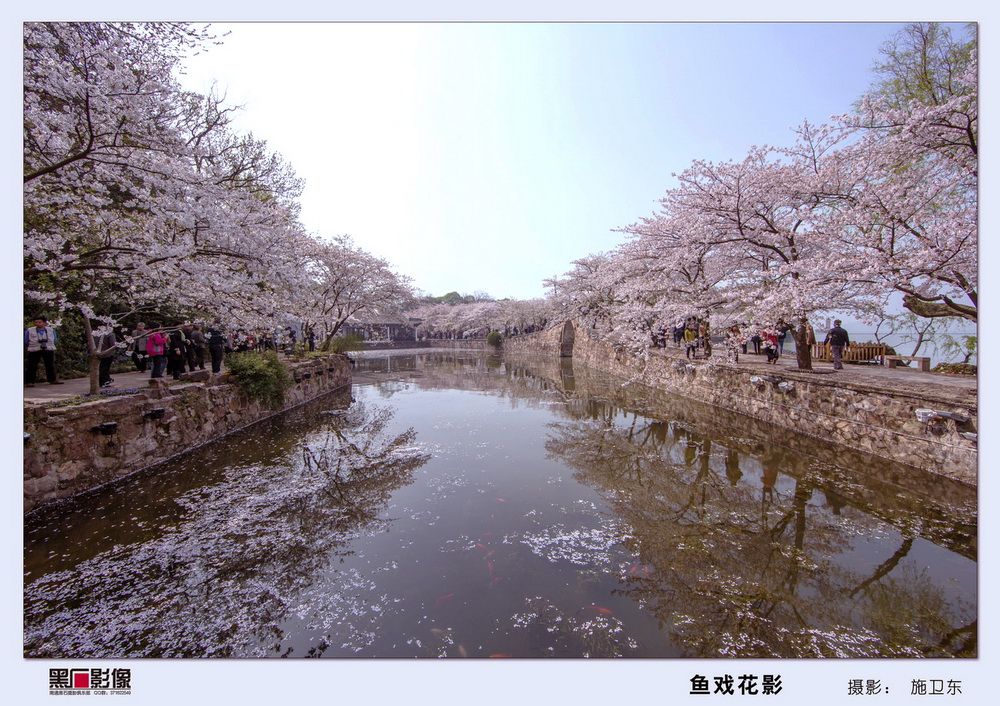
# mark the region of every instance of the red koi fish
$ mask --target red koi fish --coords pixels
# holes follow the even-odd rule
[[[503,580],[503,578],[501,577],[495,577],[491,579],[491,581],[494,585],[495,584]]]
[[[509,654],[503,653],[499,653],[497,654],[493,654],[488,657],[492,658],[509,658],[512,656]]]
[[[441,607],[444,603],[455,595],[454,593],[449,593],[438,598],[435,602],[435,607]]]
[[[488,551],[488,548],[482,544],[478,542],[476,542],[475,545],[477,547],[484,550]]]
[[[494,566],[492,562],[487,562],[486,565],[488,569],[490,577],[491,576],[493,576]]]
[[[492,532],[486,532],[482,534],[480,539],[486,539],[492,537]]]
[[[502,498],[496,498],[497,501],[502,502],[506,502],[506,500]]]
[[[588,606],[585,610],[591,610],[596,612],[600,614],[609,616],[615,614],[612,610],[593,604],[595,605]]]
[[[489,550],[486,555],[486,557],[489,557],[496,553],[495,550]]]

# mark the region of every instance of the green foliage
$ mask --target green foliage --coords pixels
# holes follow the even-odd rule
[[[502,338],[500,333],[496,331],[491,331],[487,336],[487,344],[495,347],[499,347],[501,343]]]
[[[333,353],[344,353],[362,350],[364,346],[361,336],[354,334],[340,336],[328,337],[320,347],[320,352]]]
[[[970,375],[974,376],[977,375],[977,366],[966,363],[942,363],[937,365],[933,368],[932,372],[950,374]]]
[[[977,355],[978,349],[978,337],[975,335],[961,335],[957,337],[947,334],[939,347],[942,353],[950,357],[962,357],[961,364],[968,364],[972,357]]]
[[[273,408],[279,408],[284,402],[286,394],[293,384],[292,377],[284,363],[274,351],[251,351],[232,355],[227,360],[227,366],[241,392]]]
[[[950,29],[937,23],[911,23],[881,46],[879,58],[872,69],[877,77],[870,90],[894,108],[908,110],[912,100],[922,105],[940,105],[965,89],[956,82],[956,78],[966,69],[977,45],[976,25],[966,25],[964,36],[956,39]]]

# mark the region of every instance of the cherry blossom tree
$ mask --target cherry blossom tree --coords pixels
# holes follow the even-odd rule
[[[842,117],[839,124],[856,140],[836,155],[842,173],[856,175],[832,203],[830,228],[839,228],[857,256],[866,261],[866,276],[903,293],[905,307],[922,317],[959,317],[976,322],[978,318],[978,69],[974,44],[964,49],[965,55],[948,52],[953,59],[935,80],[924,71],[909,92],[915,96],[904,102],[898,95],[873,92],[860,101],[859,115]],[[931,50],[922,45],[911,52],[923,57]],[[962,71],[955,73],[958,60]]]
[[[412,299],[413,291],[409,278],[395,273],[388,262],[361,249],[347,236],[340,236],[329,242],[315,240],[311,249],[306,255],[307,265],[305,270],[309,283],[308,289],[302,289],[299,302],[301,315],[312,324],[319,324],[326,340],[335,336],[349,319],[365,311],[368,319],[382,315],[397,319]]]
[[[265,316],[281,309],[284,278],[300,276],[297,250],[304,239],[296,222],[299,185],[289,167],[252,137],[236,138],[228,132],[229,111],[218,96],[204,97],[182,91],[172,77],[186,53],[206,46],[212,39],[205,31],[178,24],[28,23],[24,28],[24,294],[57,311],[82,313],[91,364],[92,392],[96,390],[97,360],[109,351],[96,350],[91,333],[106,333],[119,319],[140,308],[190,307],[245,316]],[[98,312],[101,299],[114,301]]]
[[[922,317],[960,317],[975,321],[978,297],[977,204],[978,111],[975,42],[941,48],[941,34],[931,26],[913,26],[892,44],[882,72],[891,77],[858,102],[858,113],[819,127],[803,124],[790,148],[754,147],[743,160],[718,163],[698,161],[676,176],[677,184],[662,200],[659,212],[621,229],[630,239],[611,252],[575,261],[573,270],[549,283],[553,300],[572,316],[585,315],[593,326],[645,349],[650,331],[668,327],[688,315],[711,316],[715,327],[736,321],[766,324],[780,319],[797,322],[795,337],[799,368],[811,368],[807,323],[811,314],[838,309],[868,320],[882,315],[888,292],[903,292],[905,306]],[[900,68],[904,57],[915,65]]]

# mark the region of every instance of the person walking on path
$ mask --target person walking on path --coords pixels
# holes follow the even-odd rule
[[[734,325],[728,329],[726,337],[727,357],[729,363],[739,363],[739,350],[741,343],[745,346],[745,341],[742,341],[740,326]]]
[[[779,356],[784,354],[784,346],[788,331],[794,330],[792,326],[785,322],[783,318],[779,318],[775,326],[778,333],[777,341],[778,343],[778,350]]]
[[[767,358],[767,363],[776,365],[780,354],[778,335],[777,329],[770,328],[762,330],[761,335]]]
[[[165,336],[157,330],[147,336],[146,346],[146,350],[151,362],[151,379],[163,377],[166,364],[166,352],[167,340]]]
[[[845,349],[850,346],[849,336],[846,330],[841,327],[842,320],[834,320],[834,327],[829,330],[823,344],[829,343],[833,359],[833,370],[839,370],[843,369],[842,360],[842,356]]]
[[[199,370],[205,370],[205,351],[207,340],[201,324],[195,324],[190,334],[191,341],[193,342],[194,358],[194,362]]]
[[[184,371],[187,346],[184,332],[178,328],[169,333],[167,341],[167,374],[172,376],[174,380],[179,380],[181,375]]]
[[[39,360],[44,363],[47,380],[49,384],[64,384],[57,380],[54,363],[54,353],[56,345],[56,332],[48,323],[46,317],[39,317],[34,320],[34,326],[24,330],[24,343],[27,354],[24,377],[25,385],[32,388],[35,384]]]
[[[207,344],[211,359],[212,373],[218,375],[221,371],[224,354],[226,349],[231,349],[231,345],[228,344],[229,339],[224,330],[219,319],[215,319],[210,327],[205,330]]]
[[[99,384],[101,388],[110,387],[114,381],[110,374],[110,370],[118,350],[117,345],[117,340],[113,330],[109,330],[108,332],[102,335],[98,334],[93,335],[94,350],[100,358],[99,365]]]
[[[691,358],[695,357],[697,348],[697,330],[695,325],[693,322],[689,322],[684,331],[684,339],[686,346],[686,357]]]
[[[133,340],[131,346],[131,357],[135,365],[138,372],[145,372],[149,363],[149,359],[146,348],[148,332],[144,322],[138,322],[131,334]]]

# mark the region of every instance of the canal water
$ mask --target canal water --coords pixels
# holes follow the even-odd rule
[[[28,657],[257,657],[392,658],[977,657],[977,516],[975,491],[961,484],[577,367],[569,360],[504,358],[472,352],[427,352],[415,354],[366,354],[357,362],[357,384],[112,486],[28,516],[25,528],[24,654]]]

